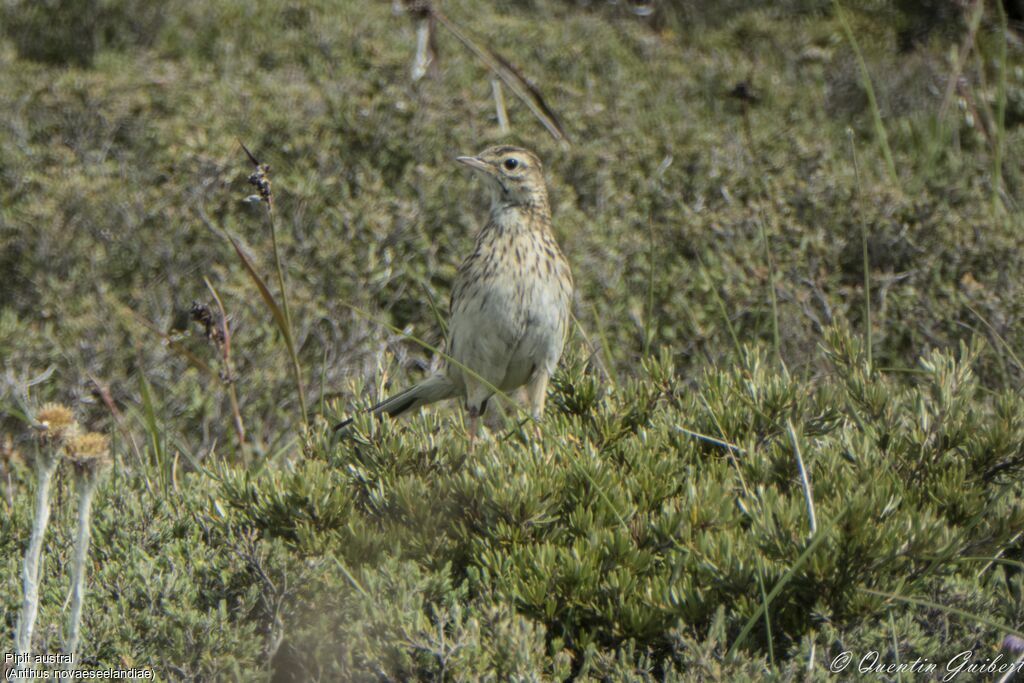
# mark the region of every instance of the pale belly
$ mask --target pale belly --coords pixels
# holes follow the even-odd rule
[[[495,278],[478,282],[452,313],[450,328],[452,362],[448,374],[459,384],[473,383],[473,372],[499,391],[508,392],[526,384],[538,368],[552,372],[561,354],[566,332],[569,301],[554,279],[537,278],[515,281]],[[467,367],[472,373],[465,373]]]

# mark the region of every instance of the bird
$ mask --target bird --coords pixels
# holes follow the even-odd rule
[[[533,153],[516,145],[491,146],[475,156],[459,156],[456,160],[479,174],[491,195],[490,217],[477,235],[474,248],[458,269],[451,291],[447,360],[441,370],[410,388],[386,399],[368,410],[375,415],[398,416],[434,402],[454,398],[461,399],[469,419],[470,440],[478,435],[479,421],[494,393],[507,394],[525,387],[526,402],[535,421],[543,416],[548,382],[556,368],[568,336],[573,290],[572,271],[552,232],[551,213],[541,160]],[[350,423],[351,418],[335,427],[339,429]]]

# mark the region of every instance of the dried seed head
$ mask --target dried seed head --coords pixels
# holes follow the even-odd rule
[[[239,139],[239,143],[247,156],[255,168],[254,172],[248,178],[249,183],[256,187],[258,191],[260,200],[267,202],[268,206],[272,206],[273,201],[270,178],[269,179],[270,166],[266,164],[261,163]]]
[[[224,334],[219,321],[208,305],[197,302],[193,302],[190,312],[192,320],[203,327],[205,337],[217,345],[224,343]]]
[[[112,463],[109,451],[109,440],[107,436],[99,433],[89,432],[71,438],[66,445],[67,458],[75,468],[76,475],[94,479]]]
[[[248,182],[257,188],[260,198],[270,204],[272,201],[272,195],[271,182],[269,178],[270,166],[265,164],[260,164],[252,174],[248,177]]]
[[[62,443],[75,434],[78,430],[78,426],[71,409],[60,403],[45,403],[37,412],[35,416],[35,426],[39,433],[39,437],[42,442],[52,445]]]

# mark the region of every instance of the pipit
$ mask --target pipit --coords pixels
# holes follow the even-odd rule
[[[450,359],[440,372],[371,408],[374,414],[396,416],[442,399],[461,398],[470,419],[470,437],[475,437],[489,399],[496,393],[506,394],[525,386],[527,403],[534,419],[543,415],[547,384],[560,358],[568,331],[573,284],[569,266],[551,232],[551,214],[540,160],[528,150],[510,146],[495,146],[474,157],[457,157],[458,161],[480,173],[491,193],[490,217],[476,238],[475,249],[459,268],[451,292],[448,352]]]

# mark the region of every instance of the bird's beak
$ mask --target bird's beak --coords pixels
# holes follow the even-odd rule
[[[477,157],[465,156],[460,156],[455,159],[461,163],[469,167],[493,176],[495,171],[491,165]]]

